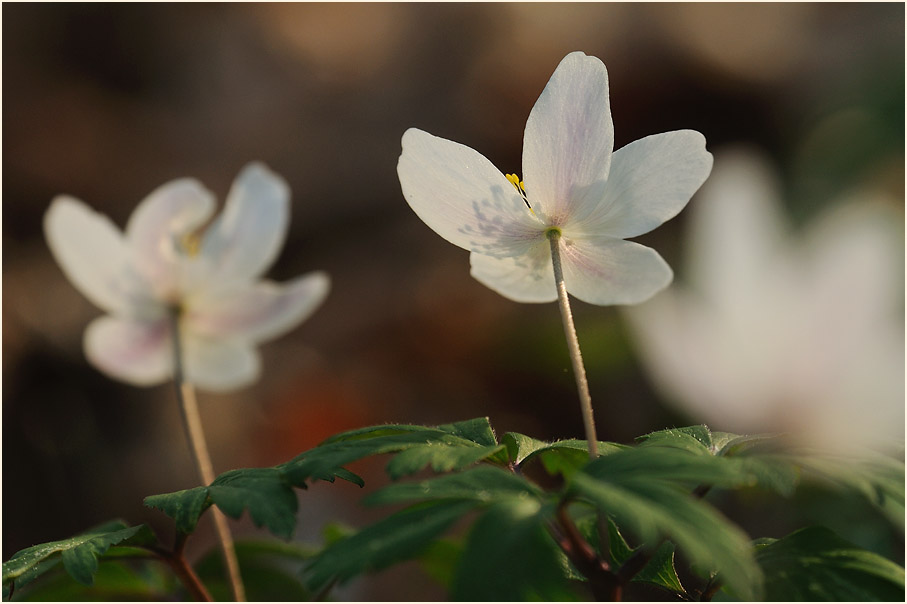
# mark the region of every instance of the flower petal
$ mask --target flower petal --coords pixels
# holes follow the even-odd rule
[[[189,254],[184,239],[204,224],[213,213],[215,204],[212,194],[194,179],[179,179],[162,185],[146,197],[137,207],[127,223],[126,234],[132,253],[133,264],[151,284],[159,298],[174,297],[181,284],[183,273]]]
[[[410,206],[423,221],[443,238],[457,246],[475,252],[498,256],[512,255],[514,246],[525,248],[527,243],[543,238],[544,226],[531,212],[515,188],[489,160],[473,149],[411,127],[403,134],[402,143],[403,147],[397,169],[403,193]]]
[[[505,297],[516,302],[531,303],[551,302],[557,299],[557,292],[555,284],[549,243],[546,239],[531,247],[530,252],[518,257],[508,257],[498,258],[474,253],[470,254],[471,275],[483,284]]]
[[[261,274],[273,263],[284,244],[289,224],[289,211],[290,189],[284,180],[261,163],[253,162],[244,167],[234,182],[226,200],[224,210],[215,220],[206,232],[201,247],[202,260],[209,264],[210,278],[217,281],[249,281]]]
[[[237,337],[254,343],[271,339],[290,330],[307,318],[321,305],[330,288],[330,280],[326,273],[316,272],[298,278],[292,282],[281,284],[265,281],[257,283],[233,295],[190,301],[184,320],[187,329],[197,334],[210,337],[222,336]]]
[[[171,378],[173,368],[172,345],[167,318],[154,321],[141,321],[104,316],[95,320],[87,327],[84,336],[84,348],[89,361],[97,368],[111,377],[138,386],[148,386],[161,383]]]
[[[226,391],[240,388],[254,382],[260,374],[261,362],[258,352],[249,344],[242,340],[230,339],[211,339],[196,336],[190,332],[186,332],[183,341],[184,348],[185,376],[187,381],[202,390],[215,391]]]
[[[712,167],[712,156],[705,148],[705,138],[698,131],[682,130],[645,137],[633,142],[614,152],[609,176],[600,202],[583,205],[573,216],[575,228],[589,233],[622,238],[634,237],[650,231],[673,217],[683,209],[708,176]]]
[[[53,255],[72,284],[94,304],[105,311],[129,316],[154,314],[154,306],[150,301],[150,290],[129,267],[127,247],[121,232],[106,216],[97,213],[80,201],[66,196],[59,196],[53,201],[44,218],[44,230],[47,241]]]
[[[575,52],[566,56],[558,66],[529,115],[524,135],[523,152],[523,175],[530,204],[539,216],[550,225],[563,225],[575,209],[593,200],[608,176],[614,137],[610,110],[607,69],[599,59],[587,56],[581,52]]]
[[[566,237],[561,240],[561,255],[565,282],[568,292],[584,302],[599,305],[636,304],[646,300],[668,285],[674,277],[671,269],[658,253],[648,247],[632,242],[606,237],[586,237],[571,239]]]

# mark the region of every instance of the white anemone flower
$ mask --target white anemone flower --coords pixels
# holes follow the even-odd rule
[[[90,323],[84,334],[84,348],[89,361],[107,375],[134,385],[154,385],[173,378],[176,360],[173,339],[174,317],[178,320],[184,380],[200,388],[215,391],[235,389],[255,381],[261,370],[256,345],[290,330],[313,313],[327,295],[330,280],[324,272],[309,273],[281,285],[258,277],[273,263],[283,245],[289,222],[289,189],[284,180],[257,162],[243,168],[228,194],[223,212],[211,222],[215,207],[215,197],[195,179],[179,179],[163,185],[146,197],[131,215],[124,233],[105,217],[74,198],[62,195],[54,199],[44,218],[45,235],[51,251],[73,285],[94,304],[109,314]]]
[[[445,240],[470,251],[471,275],[505,297],[518,302],[550,302],[557,299],[549,237],[557,237],[566,290],[580,300],[599,305],[640,303],[671,283],[672,269],[653,249],[625,240],[650,231],[676,215],[706,179],[713,164],[702,134],[688,129],[649,136],[613,152],[614,135],[610,111],[607,70],[600,60],[575,51],[561,61],[529,115],[523,140],[523,179],[499,172],[486,157],[468,147],[413,128],[405,132],[397,171],[405,198],[416,214]]]
[[[798,443],[830,450],[903,447],[904,405],[903,247],[903,216],[894,211],[895,204],[875,194],[862,193],[841,201],[795,236],[789,231],[779,205],[776,178],[760,155],[738,151],[719,156],[714,173],[693,210],[688,238],[688,276],[684,287],[672,287],[650,302],[627,310],[642,360],[669,402],[716,429],[742,433],[783,432]]]

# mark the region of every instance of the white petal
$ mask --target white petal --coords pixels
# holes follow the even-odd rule
[[[202,243],[201,254],[203,261],[209,263],[210,277],[219,281],[250,281],[267,270],[276,258],[284,244],[289,224],[289,209],[290,191],[286,182],[279,176],[260,163],[255,162],[245,166],[234,182],[226,200],[224,210],[206,232]]]
[[[608,176],[614,137],[610,111],[607,70],[599,59],[575,52],[566,56],[558,66],[529,115],[524,135],[523,154],[523,176],[528,196],[534,210],[549,224],[563,225],[575,209],[596,201],[596,194]]]
[[[666,262],[652,249],[633,242],[604,237],[586,237],[571,239],[565,236],[561,241],[561,255],[565,282],[568,292],[584,302],[600,305],[636,304],[646,300],[665,287],[672,281],[673,274]]]
[[[150,301],[150,292],[130,268],[128,250],[121,231],[106,217],[94,211],[82,202],[66,196],[60,196],[53,201],[44,218],[44,231],[49,246],[55,258],[73,285],[94,304],[106,311],[131,316],[153,314],[153,305]]]
[[[191,332],[186,332],[183,339],[184,349],[185,375],[187,381],[202,390],[215,391],[226,391],[240,388],[254,382],[260,374],[261,368],[260,358],[256,350],[246,342],[239,340],[211,339],[194,336]]]
[[[90,323],[84,334],[84,348],[89,361],[100,370],[111,377],[138,386],[147,386],[161,383],[171,378],[173,365],[172,346],[167,318],[149,322],[117,318],[106,316],[97,319]]]
[[[405,132],[402,141],[403,148],[397,170],[404,196],[411,207],[424,222],[442,237],[455,245],[471,251],[500,256],[512,254],[514,246],[524,250],[527,244],[543,238],[544,226],[531,212],[512,184],[483,156],[469,147],[411,128]]]
[[[187,262],[189,253],[184,239],[202,226],[213,214],[215,203],[212,194],[194,179],[179,179],[162,185],[146,197],[137,207],[127,223],[126,234],[133,256],[133,261],[138,270],[146,277],[160,298],[172,297],[180,285],[184,266]]]
[[[557,296],[549,244],[546,239],[531,248],[529,252],[521,256],[498,258],[474,253],[470,254],[471,275],[480,282],[506,298],[517,302],[528,303],[540,303],[555,301]]]
[[[577,208],[570,225],[589,233],[622,238],[634,237],[650,231],[673,217],[682,210],[709,175],[712,165],[712,155],[705,150],[705,138],[699,133],[689,129],[650,136],[636,141],[614,152],[609,176],[600,202]]]
[[[326,273],[316,271],[285,284],[263,281],[231,295],[190,301],[184,320],[187,329],[198,334],[211,337],[224,336],[241,338],[251,342],[259,342],[274,338],[292,329],[311,315],[323,302],[329,290],[330,282]]]

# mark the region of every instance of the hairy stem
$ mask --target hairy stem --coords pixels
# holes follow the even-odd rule
[[[591,458],[597,457],[597,439],[591,399],[587,379],[564,280],[563,271],[560,258],[560,230],[553,229],[548,232],[559,304],[565,334],[579,396],[586,437]]]
[[[193,386],[184,379],[182,352],[179,325],[179,312],[176,310],[171,313],[174,359],[174,381],[183,423],[198,472],[203,485],[209,485],[216,479],[206,442]],[[235,600],[241,602],[245,601],[245,590],[242,580],[231,533],[225,516],[218,508],[211,508],[219,541]]]

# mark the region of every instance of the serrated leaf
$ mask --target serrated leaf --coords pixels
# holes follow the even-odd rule
[[[244,510],[248,510],[253,522],[259,527],[263,526],[276,535],[288,539],[292,537],[295,528],[298,503],[296,495],[292,488],[283,478],[282,474],[275,468],[238,469],[221,475],[207,488],[209,497],[226,515],[239,519]]]
[[[505,434],[501,442],[506,445],[510,460],[520,466],[534,458],[540,458],[547,472],[552,475],[562,475],[567,476],[589,461],[587,441],[573,439],[551,442],[544,442],[522,434],[510,432]],[[598,451],[600,456],[609,454],[627,447],[613,443],[598,441]]]
[[[483,417],[438,426],[437,429],[454,435],[482,446],[494,446],[498,444],[493,430],[487,417]]]
[[[98,557],[104,554],[110,547],[121,543],[146,544],[156,541],[154,535],[146,525],[131,527],[120,521],[113,521],[96,527],[84,533],[68,539],[36,545],[19,551],[2,565],[2,580],[5,592],[20,588],[56,564],[51,558],[62,559],[65,569],[76,580],[84,585],[91,585],[98,568]]]
[[[313,559],[304,571],[304,579],[314,592],[318,592],[332,581],[343,583],[360,574],[379,570],[399,562],[417,557],[440,535],[465,514],[472,510],[478,504],[474,501],[459,500],[434,502],[412,506],[365,528],[350,537],[334,543]]]
[[[658,446],[679,448],[695,454],[712,454],[718,450],[714,445],[711,431],[704,425],[668,429],[655,432],[637,438],[641,446]]]
[[[210,505],[207,487],[195,487],[195,488],[164,494],[148,496],[143,501],[145,506],[157,509],[175,521],[177,530],[184,534],[190,534],[195,530],[199,517]]]
[[[110,553],[119,550],[119,546],[111,549],[102,559],[91,586],[85,586],[74,579],[65,571],[58,568],[43,575],[39,581],[27,585],[20,592],[17,588],[15,600],[20,601],[40,601],[51,602],[76,601],[164,601],[173,597],[180,589],[171,569],[165,563],[155,560],[144,560],[140,565],[132,561],[128,563],[111,558]]]
[[[474,500],[481,503],[487,503],[502,499],[537,497],[544,493],[528,480],[496,466],[483,465],[455,474],[444,475],[418,482],[393,484],[373,493],[365,498],[364,502],[370,505],[379,505],[438,499],[459,499]]]
[[[674,483],[668,470],[674,465],[679,481],[687,481],[695,477],[706,483],[712,475],[714,458],[676,451],[674,455],[695,463],[675,465],[663,453],[671,449],[637,448],[594,461],[573,477],[570,492],[583,497],[595,504],[602,513],[613,516],[619,525],[631,530],[645,543],[654,544],[661,537],[668,537],[680,546],[692,562],[721,571],[723,580],[751,600],[756,596],[760,579],[759,569],[753,559],[748,537],[708,504],[691,496],[687,490]]]
[[[633,577],[632,581],[637,582],[649,583],[678,594],[686,594],[674,567],[674,545],[670,542],[665,542],[653,553],[649,561],[642,570]],[[638,549],[631,549],[627,543],[614,522],[609,517],[608,524],[610,556],[617,568],[624,564]]]
[[[904,569],[889,560],[845,541],[829,530],[821,527],[812,527],[799,530],[783,538],[757,548],[756,559],[765,574],[765,598],[769,601],[902,601],[905,594]]]
[[[512,499],[492,505],[475,524],[470,532],[451,586],[450,599],[464,601],[511,601],[530,600],[551,601],[576,600],[577,596],[570,588],[567,576],[565,559],[545,528],[551,514],[542,512],[540,505],[537,501]]]
[[[505,449],[503,445],[480,446],[476,445],[457,445],[442,443],[431,443],[423,445],[415,446],[399,453],[387,464],[387,472],[393,480],[417,472],[428,465],[436,472],[448,472],[454,470],[459,470],[492,456]]]

